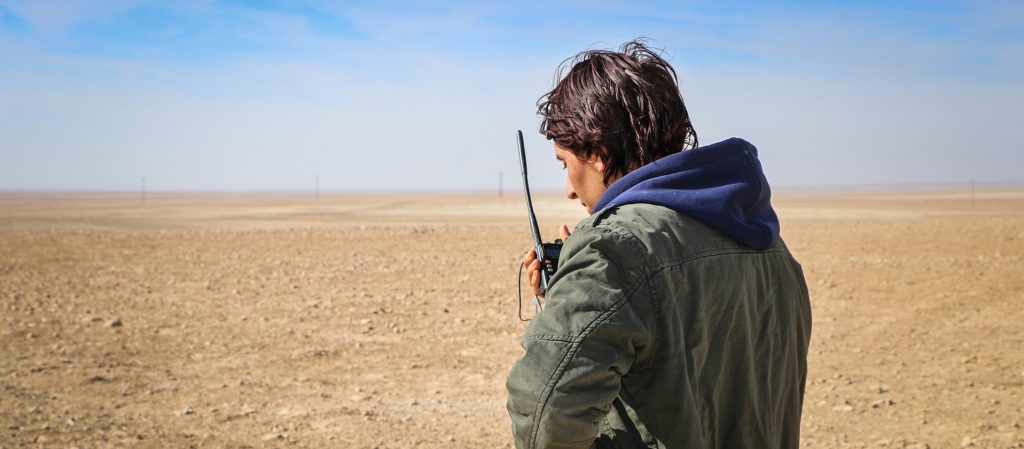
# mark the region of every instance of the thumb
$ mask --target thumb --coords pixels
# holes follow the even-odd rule
[[[562,224],[560,228],[560,235],[562,240],[565,241],[570,236],[570,232],[567,225],[566,224]]]

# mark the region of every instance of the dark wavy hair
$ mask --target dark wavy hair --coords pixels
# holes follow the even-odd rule
[[[604,175],[604,183],[669,154],[698,146],[698,140],[680,92],[675,71],[659,54],[651,50],[641,38],[623,44],[618,51],[600,50],[587,50],[565,60],[557,70],[555,87],[538,100],[538,114],[542,116],[540,133],[583,160],[596,155],[604,160],[608,168]],[[561,77],[567,66],[571,66],[566,76]]]

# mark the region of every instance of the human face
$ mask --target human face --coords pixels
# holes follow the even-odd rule
[[[582,160],[570,151],[561,147],[556,143],[554,147],[556,158],[563,163],[563,167],[567,172],[565,190],[566,196],[572,200],[579,199],[582,205],[587,209],[588,213],[593,213],[593,208],[608,187],[604,182],[604,172],[607,166],[601,158],[595,156],[587,160]]]

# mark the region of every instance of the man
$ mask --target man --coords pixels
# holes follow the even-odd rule
[[[554,142],[555,153],[567,171],[566,195],[579,200],[591,215],[576,226],[571,236],[563,225],[565,241],[556,274],[551,278],[543,311],[532,320],[523,338],[524,356],[512,367],[507,384],[514,437],[518,448],[656,447],[679,448],[797,448],[811,325],[809,298],[801,269],[779,237],[779,226],[754,146],[736,137],[700,148],[679,91],[674,70],[640,41],[624,44],[619,51],[585,51],[576,56],[567,75],[540,101],[541,133]],[[535,292],[539,283],[539,263],[532,252],[524,259]]]

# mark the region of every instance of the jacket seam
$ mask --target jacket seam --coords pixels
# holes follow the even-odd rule
[[[665,261],[660,263],[655,266],[652,275],[659,273],[665,269],[670,267],[684,265],[700,259],[722,255],[741,254],[761,255],[775,253],[783,253],[786,251],[778,250],[748,250],[724,249],[707,250],[689,254],[683,257],[678,258]]]
[[[568,343],[572,343],[573,339],[573,335],[565,335],[543,334],[537,334],[535,335],[531,335],[523,338],[523,342],[526,343],[534,341],[564,342]]]
[[[595,329],[605,322],[631,300],[642,283],[646,281],[645,276],[639,276],[607,310],[596,317],[584,327],[582,331],[570,341],[560,340],[552,340],[569,343],[565,353],[546,384],[537,402],[531,424],[532,428],[529,443],[529,448],[536,448],[536,442],[539,431],[539,422],[552,394],[554,386],[561,378],[570,361],[574,358],[584,340],[592,334]],[[595,227],[594,229],[622,236],[635,238],[635,236],[627,235],[609,228],[599,229]]]

